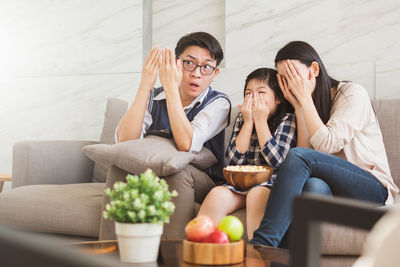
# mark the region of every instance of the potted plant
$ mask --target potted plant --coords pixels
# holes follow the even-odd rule
[[[163,230],[163,223],[168,223],[170,215],[174,212],[175,206],[171,198],[177,196],[176,190],[169,192],[167,183],[158,177],[152,170],[148,169],[139,176],[128,174],[126,178],[127,183],[121,182],[114,183],[113,190],[107,188],[104,193],[110,197],[110,202],[106,206],[103,214],[104,218],[114,220],[119,247],[121,261],[134,263],[155,261],[157,257],[161,235]]]

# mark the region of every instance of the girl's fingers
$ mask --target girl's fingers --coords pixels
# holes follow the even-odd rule
[[[254,103],[254,107],[258,107],[260,105],[260,101],[259,94],[257,93],[255,93]]]
[[[243,105],[248,105],[248,104],[251,100],[251,94],[252,93],[248,94],[245,96]]]
[[[244,102],[243,106],[247,111],[251,106],[251,101],[252,103],[251,98],[251,94],[247,95]]]

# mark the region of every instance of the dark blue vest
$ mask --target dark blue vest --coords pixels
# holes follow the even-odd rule
[[[225,165],[224,155],[225,147],[224,149],[225,130],[223,130],[211,139],[204,143],[204,146],[210,150],[214,154],[218,161],[215,165],[208,169],[204,171],[218,184],[225,181],[222,170]],[[149,130],[157,130],[166,129],[171,130],[171,128],[168,116],[166,101],[165,99],[156,101],[155,100],[151,101],[149,107],[153,122],[149,129]],[[209,90],[201,105],[199,103],[189,110],[186,115],[189,121],[192,121],[197,114],[205,107],[216,99],[221,97],[226,99],[230,102],[229,98],[223,93],[213,90],[209,86]],[[162,87],[153,89],[151,96],[151,100],[163,91]],[[230,113],[228,117],[230,117]]]

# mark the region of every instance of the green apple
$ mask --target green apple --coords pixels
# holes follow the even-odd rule
[[[238,241],[242,237],[244,229],[243,226],[242,222],[237,217],[230,215],[229,216],[225,216],[219,223],[217,229],[222,231],[224,232],[228,235],[230,242]]]

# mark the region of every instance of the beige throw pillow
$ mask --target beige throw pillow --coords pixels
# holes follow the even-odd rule
[[[132,140],[112,145],[104,144],[100,144],[90,145],[83,147],[84,153],[91,159],[105,168],[109,168],[114,165],[130,173],[137,174],[144,172],[148,168],[152,169],[158,176],[166,176],[174,174],[189,164],[191,164],[202,170],[206,169],[217,163],[217,160],[211,151],[204,147],[199,153],[186,152],[178,151],[174,140],[156,136],[148,136],[143,139]]]

